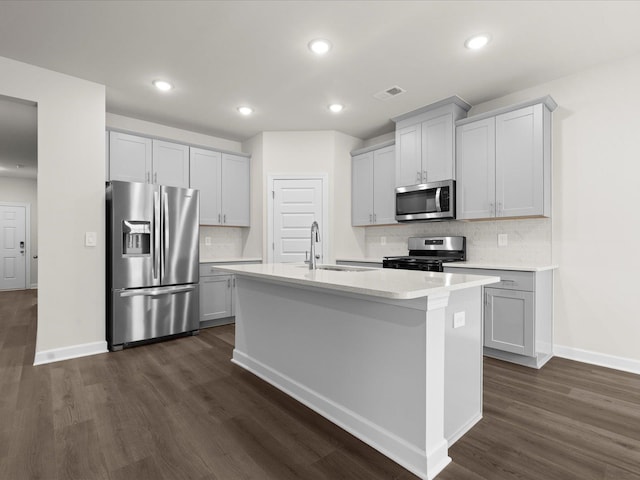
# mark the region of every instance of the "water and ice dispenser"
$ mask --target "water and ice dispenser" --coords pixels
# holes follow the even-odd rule
[[[151,252],[151,222],[147,221],[138,221],[126,220],[122,222],[122,243],[123,241],[122,248],[123,256],[150,256]]]

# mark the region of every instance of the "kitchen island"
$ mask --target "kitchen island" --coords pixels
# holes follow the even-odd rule
[[[481,286],[497,282],[500,278],[401,270],[375,269],[327,266],[313,271],[301,264],[262,264],[258,265],[221,265],[219,269],[236,275],[236,342],[232,361],[277,387],[370,445],[423,479],[433,479],[450,461],[447,448],[482,418],[482,365]]]

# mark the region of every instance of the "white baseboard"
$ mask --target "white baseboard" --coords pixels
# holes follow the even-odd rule
[[[640,375],[640,360],[633,359],[605,354],[576,348],[559,345],[554,345],[554,355],[560,357],[581,362],[609,368],[615,369]]]
[[[36,352],[34,362],[34,366],[75,358],[108,352],[106,341],[99,341],[97,342],[83,344]]]
[[[362,417],[356,413],[338,404],[290,378],[278,372],[234,348],[232,362],[259,377],[308,407],[385,455],[422,479],[433,479],[451,460],[447,453],[447,443],[444,439],[441,447],[428,455],[423,451],[394,434]]]

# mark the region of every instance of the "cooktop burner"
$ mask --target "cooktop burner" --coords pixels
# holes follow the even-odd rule
[[[411,237],[409,240],[409,256],[394,256],[384,257],[383,262],[383,268],[408,269],[443,272],[442,262],[463,261],[466,259],[466,241],[465,237]]]

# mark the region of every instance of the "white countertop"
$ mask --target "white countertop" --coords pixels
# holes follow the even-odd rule
[[[479,262],[446,262],[442,265],[445,267],[458,268],[483,269],[499,270],[522,271],[539,272],[549,270],[557,269],[558,265],[524,265],[502,264]]]
[[[307,265],[301,264],[248,264],[244,265],[222,265],[217,269],[238,275],[295,285],[308,286],[372,296],[401,300],[418,298],[445,292],[496,283],[500,281],[499,277],[404,270],[371,268],[364,268],[360,271],[309,270]]]
[[[448,267],[461,268],[486,269],[499,270],[524,271],[537,272],[556,269],[559,267],[553,264],[537,265],[530,264],[526,265],[505,264],[482,262],[472,262],[445,262],[444,266]],[[338,262],[349,262],[372,263],[382,264],[384,258],[353,258],[339,258],[335,260]]]
[[[250,262],[262,262],[262,258],[258,258],[232,257],[227,258],[217,258],[213,259],[201,258],[199,263],[206,263],[225,264],[229,263]]]

